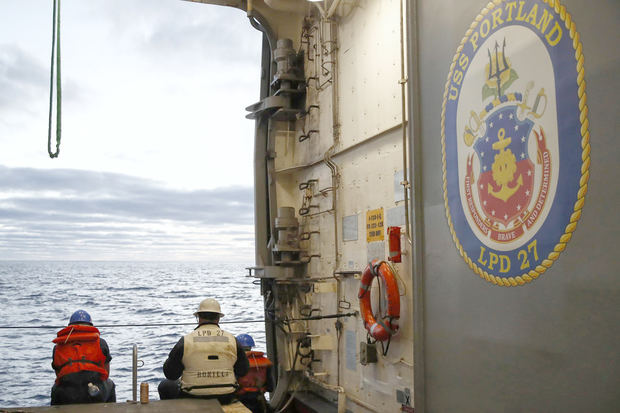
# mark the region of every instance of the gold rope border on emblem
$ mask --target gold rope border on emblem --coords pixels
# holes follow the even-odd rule
[[[509,287],[523,285],[532,281],[544,273],[560,255],[570,240],[580,218],[585,199],[589,177],[590,155],[590,139],[586,91],[584,61],[580,36],[576,29],[576,25],[564,6],[557,0],[542,0],[560,16],[570,34],[575,52],[581,129],[582,162],[580,184],[578,192],[578,198],[574,205],[574,211],[571,215],[570,220],[554,249],[536,268],[517,277],[500,277],[489,273],[475,264],[463,249],[454,229],[448,203],[445,134],[445,121],[446,103],[452,76],[457,60],[467,40],[476,27],[489,12],[506,0],[493,0],[483,9],[470,26],[457,49],[451,65],[444,93],[441,116],[443,188],[446,214],[451,234],[459,252],[470,268],[483,279],[496,285]]]

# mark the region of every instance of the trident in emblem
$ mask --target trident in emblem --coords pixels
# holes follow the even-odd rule
[[[489,72],[488,79],[497,78],[497,97],[499,98],[501,95],[501,74],[510,69],[505,55],[505,48],[506,42],[504,37],[502,48],[502,67],[500,67],[499,55],[498,52],[499,44],[495,41],[495,71],[493,71],[493,66],[492,57],[489,49],[487,49],[489,60]]]

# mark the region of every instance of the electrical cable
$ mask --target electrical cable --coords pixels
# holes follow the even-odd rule
[[[292,379],[292,377],[294,373],[297,360],[298,356],[301,355],[300,350],[302,339],[298,339],[297,342],[295,354],[291,370],[290,371],[289,375]],[[288,400],[276,413],[283,413],[293,400],[299,387],[299,384],[292,393]]]

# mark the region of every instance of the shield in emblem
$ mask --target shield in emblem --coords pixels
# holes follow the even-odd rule
[[[478,193],[482,209],[490,221],[494,223],[498,222],[506,226],[524,212],[532,197],[534,178],[534,165],[528,156],[528,140],[534,124],[528,117],[520,121],[517,117],[517,105],[509,105],[497,110],[486,119],[486,133],[475,142],[474,146],[480,165],[480,174],[477,183]]]

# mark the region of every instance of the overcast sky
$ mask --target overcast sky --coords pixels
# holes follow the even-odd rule
[[[63,132],[59,159],[50,160],[47,154],[47,130],[52,0],[0,0],[0,259],[227,260],[252,263],[253,255],[253,217],[252,160],[254,122],[245,118],[245,107],[259,100],[261,34],[250,26],[243,12],[235,9],[174,0],[62,0],[61,29],[63,92]]]

